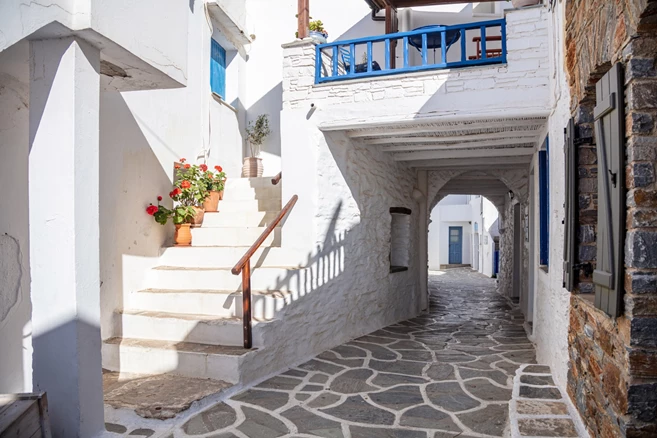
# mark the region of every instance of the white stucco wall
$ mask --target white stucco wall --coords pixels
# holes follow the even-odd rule
[[[0,53],[0,186],[4,188],[0,200],[0,292],[0,393],[30,392],[32,388],[32,353],[29,248],[28,192],[29,120],[28,104],[29,100],[29,44],[24,42]],[[45,194],[49,187],[43,187]]]
[[[563,206],[564,198],[564,179],[563,130],[570,116],[569,105],[570,99],[564,65],[563,31],[565,4],[557,2],[549,16],[550,50],[551,57],[550,68],[550,83],[553,111],[549,121],[550,150],[549,155],[550,179],[550,237],[549,254],[550,264],[548,274],[534,265],[537,288],[534,301],[534,315],[533,338],[537,346],[537,356],[539,363],[546,363],[552,367],[553,375],[560,386],[565,387],[567,379],[568,349],[568,340],[567,335],[569,323],[570,293],[562,287],[562,267],[564,230],[561,220],[564,216]],[[538,252],[538,240],[536,240],[536,250]]]

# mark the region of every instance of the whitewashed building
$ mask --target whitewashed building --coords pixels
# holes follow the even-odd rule
[[[586,404],[577,402],[602,376],[617,376],[618,383],[608,391],[614,406],[586,424],[592,432],[611,426],[614,431],[653,430],[647,388],[656,384],[653,301],[657,255],[653,261],[651,209],[655,135],[650,125],[653,107],[633,88],[653,86],[654,69],[636,67],[651,52],[639,44],[654,37],[642,27],[646,0],[608,15],[602,0],[544,0],[538,6],[514,9],[509,2],[310,0],[312,18],[321,19],[330,36],[326,45],[306,36],[308,13],[295,0],[4,0],[0,2],[0,393],[48,391],[54,437],[93,436],[103,430],[102,369],[121,373],[185,375],[220,380],[242,388],[336,345],[417,315],[428,307],[427,270],[444,264],[444,232],[433,242],[430,217],[452,195],[478,196],[463,204],[470,241],[462,240],[461,262],[489,276],[497,274],[500,293],[518,300],[537,344],[538,361],[550,365],[557,384],[568,390],[585,418]],[[192,162],[222,165],[229,178],[219,213],[193,231],[193,248],[172,247],[173,227],[155,224],[143,209],[158,196],[169,192],[175,164],[182,156]],[[608,73],[616,61],[627,67],[628,164],[590,174],[596,164],[591,85]],[[294,207],[252,258],[252,349],[244,349],[242,278],[230,270],[289,201]],[[573,9],[597,6],[601,17],[623,14],[628,25],[606,37],[593,69],[579,39],[589,38]],[[611,227],[591,200],[588,215],[575,216],[575,198],[597,195],[613,174],[625,228],[605,240],[594,236]],[[243,157],[249,156],[245,127],[261,114],[269,114],[273,133],[261,147],[265,177],[239,179]],[[617,352],[601,353],[599,373],[577,375],[585,346],[610,332]],[[579,165],[569,154],[576,147],[589,147],[585,174],[565,174]],[[598,256],[602,274],[586,275],[596,266],[595,256],[615,242],[615,261],[610,267]],[[580,341],[578,320],[598,321]],[[595,119],[615,114],[622,104],[595,111]],[[596,301],[584,294],[598,288]],[[495,269],[495,251],[499,251],[499,273]]]

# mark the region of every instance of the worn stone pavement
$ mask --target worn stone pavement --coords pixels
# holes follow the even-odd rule
[[[522,326],[523,319],[518,309],[496,292],[494,281],[465,268],[449,270],[430,278],[431,311],[416,318],[387,327],[323,353],[309,361],[192,417],[175,432],[175,436],[211,436],[217,438],[325,437],[330,438],[419,438],[503,436],[508,429],[508,405],[512,397],[513,378],[520,364],[535,363],[535,354]]]

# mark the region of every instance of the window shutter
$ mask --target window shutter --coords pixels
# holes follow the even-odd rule
[[[548,150],[542,150],[538,152],[539,176],[539,261],[540,265],[549,266],[549,179],[548,154]]]
[[[577,198],[575,178],[576,160],[574,140],[574,119],[571,118],[565,130],[564,154],[565,156],[565,201],[564,205],[565,213],[564,223],[563,276],[563,286],[567,291],[572,291],[574,287],[574,270],[573,270],[575,246],[576,224],[575,211],[576,207],[575,201]]]
[[[226,50],[213,39],[211,40],[210,82],[212,91],[225,99],[226,97]]]
[[[596,268],[593,274],[593,281],[596,289],[595,306],[613,317],[620,316],[623,285],[625,205],[624,182],[625,178],[624,157],[624,103],[622,69],[621,63],[617,63],[596,85],[597,102],[594,112],[598,165],[598,208],[597,253]]]

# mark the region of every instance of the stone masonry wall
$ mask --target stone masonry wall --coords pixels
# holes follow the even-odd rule
[[[579,181],[579,224],[578,253],[580,262],[591,261],[595,266],[595,247],[597,212],[596,183],[597,167],[592,125],[592,110],[595,100],[595,84],[614,63],[620,61],[625,67],[626,163],[627,212],[625,246],[625,279],[624,314],[617,319],[610,318],[596,308],[582,295],[572,295],[569,336],[571,358],[568,380],[568,390],[593,436],[610,437],[652,437],[657,435],[657,187],[655,180],[655,164],[657,160],[657,132],[654,127],[657,114],[657,34],[654,24],[657,2],[646,0],[574,0],[567,3],[566,20],[566,65],[572,97],[571,107],[576,117],[580,138],[589,138],[578,145]],[[589,278],[580,275],[578,289],[580,293],[593,292]]]
[[[525,10],[513,11],[507,15],[507,56],[508,64],[490,68],[473,68],[442,70],[344,82],[315,85],[315,45],[309,40],[298,41],[284,46],[283,108],[296,108],[307,105],[309,99],[322,101],[324,105],[330,105],[381,100],[385,99],[436,95],[486,89],[527,90],[548,86],[548,52],[546,12],[544,8],[532,8]]]

